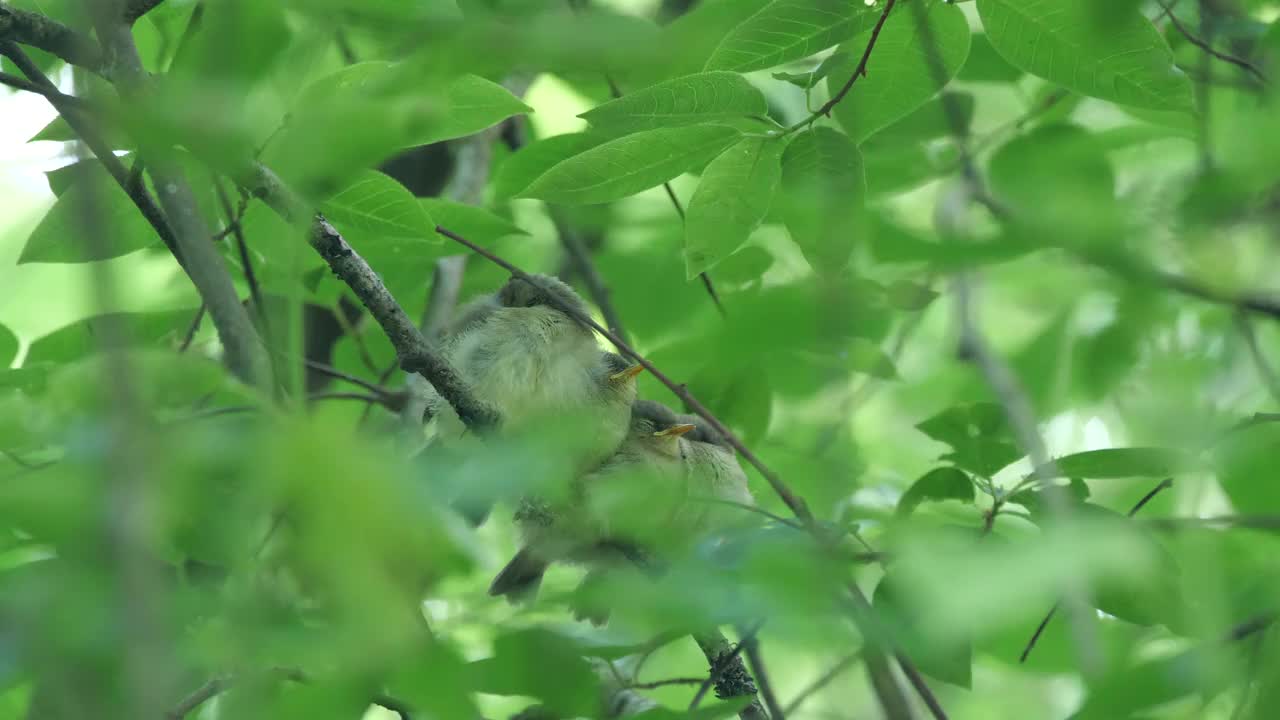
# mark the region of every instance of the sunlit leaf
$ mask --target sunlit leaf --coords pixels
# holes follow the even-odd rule
[[[923,28],[917,20],[918,9],[903,6],[895,9],[881,30],[868,63],[866,77],[860,77],[845,98],[835,109],[836,117],[855,142],[859,143],[917,108],[938,92],[961,68],[969,51],[971,31],[963,12],[953,5],[935,1],[923,14],[926,19]],[[846,63],[832,70],[827,79],[828,86],[833,94],[850,78],[873,31],[868,29],[840,47],[849,55]],[[931,38],[933,50],[921,49],[925,38]]]
[[[322,204],[320,209],[340,230],[347,227],[366,232],[392,236],[421,238],[427,241],[436,241],[435,225],[425,206],[399,183],[384,174],[374,171],[364,171],[350,184]]]
[[[780,140],[769,138],[746,138],[726,150],[708,165],[688,206],[685,231],[686,276],[691,279],[708,270],[742,246],[767,213],[781,175],[780,161],[784,147]]]
[[[18,263],[80,263],[117,257],[158,242],[156,233],[125,192],[100,165],[86,165],[73,183],[58,199],[29,237]],[[86,236],[89,227],[94,227],[96,235],[91,242]]]
[[[799,133],[789,144],[783,156],[780,201],[787,228],[811,264],[820,272],[837,271],[844,266],[863,227],[859,223],[860,210],[865,194],[862,159],[853,142],[846,136],[829,128],[819,127]]]
[[[726,120],[756,115],[763,116],[768,110],[764,95],[741,75],[733,72],[716,71],[701,73],[671,80],[634,92],[596,107],[580,116],[595,127],[630,131]]]
[[[975,490],[972,480],[962,471],[952,467],[941,467],[930,471],[915,481],[900,498],[896,511],[900,516],[909,514],[923,501],[936,501],[952,499],[972,503],[975,499]]]
[[[1063,4],[1049,0],[978,0],[977,7],[991,44],[1000,55],[1020,69],[1058,83],[1083,94],[1128,105],[1156,109],[1189,111],[1192,106],[1191,86],[1186,76],[1174,66],[1172,52],[1159,33],[1134,4],[1105,23],[1088,3]]]
[[[688,127],[662,128],[635,133],[599,145],[557,163],[526,187],[518,196],[569,204],[601,203],[619,199],[656,186],[696,167],[718,155],[739,137],[739,130],[724,126],[710,125]]]
[[[742,72],[764,69],[809,56],[838,43],[859,30],[859,20],[873,11],[863,3],[838,0],[774,0],[734,29],[724,38],[708,60],[706,66],[707,70],[732,70]]]

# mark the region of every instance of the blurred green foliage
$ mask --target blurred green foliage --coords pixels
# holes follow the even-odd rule
[[[854,582],[872,599],[875,638],[913,661],[951,718],[1271,718],[1280,700],[1280,640],[1270,625],[1280,608],[1280,379],[1280,5],[1270,0],[896,0],[163,0],[130,27],[151,84],[124,103],[111,80],[29,47],[139,180],[132,189],[165,194],[145,171],[157,155],[183,169],[242,300],[261,293],[267,307],[251,307],[280,379],[270,393],[239,384],[221,364],[217,332],[151,226],[97,158],[82,157],[48,173],[49,208],[16,208],[39,219],[0,235],[16,262],[0,271],[17,289],[0,314],[0,717],[384,718],[615,717],[625,705],[650,718],[746,716],[742,700],[709,699],[685,712],[709,664],[686,635],[719,626],[757,633],[769,683],[792,718],[881,717],[875,692],[858,669],[811,688],[829,669],[857,665],[867,638],[847,593]],[[537,438],[476,439],[409,458],[425,433],[390,341],[291,225],[234,182],[247,162],[262,162],[343,234],[415,322],[450,306],[441,261],[466,251],[435,233],[440,224],[531,272],[558,273],[599,311],[609,302],[633,346],[715,412],[814,513],[816,534],[806,531],[758,468],[741,459],[761,512],[737,508],[742,523],[666,559],[660,576],[620,571],[578,586],[579,567],[553,568],[536,602],[511,607],[484,590],[515,547],[511,503],[557,482],[556,427]],[[956,279],[977,291],[970,312],[1015,385],[993,388],[957,318]],[[0,9],[42,13],[97,43],[78,1],[9,0]],[[462,302],[503,284],[506,272],[472,256],[457,279]],[[53,264],[86,267],[68,298],[23,278]],[[502,501],[486,525],[472,529],[450,506],[461,496]],[[655,495],[629,492],[628,527],[658,524]],[[57,117],[30,141],[75,143],[74,124]],[[639,394],[684,409],[670,389],[646,373]],[[28,330],[87,302],[97,310],[61,327]],[[1026,433],[1043,435],[1054,462],[1034,466]],[[571,619],[585,605],[609,609],[605,628]],[[607,294],[574,264],[572,243],[583,247]],[[615,703],[617,689],[632,687],[653,703]],[[1009,412],[1024,399],[1038,421],[1030,428]],[[1081,588],[1085,614],[1057,604]],[[31,40],[0,24],[0,39]]]

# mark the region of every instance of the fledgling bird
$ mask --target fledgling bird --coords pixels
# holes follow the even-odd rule
[[[495,408],[501,419],[500,432],[507,435],[569,426],[571,439],[555,449],[574,478],[594,468],[615,452],[625,436],[636,391],[635,379],[642,368],[598,347],[593,331],[561,308],[567,307],[585,316],[586,304],[569,286],[551,276],[535,275],[535,284],[513,276],[498,292],[480,298],[465,306],[446,336],[444,352],[466,381],[477,399]],[[437,439],[445,441],[463,436],[467,430],[450,405],[433,390],[427,399],[427,413],[435,418]],[[478,523],[488,511],[482,507],[467,513]]]
[[[685,460],[689,470],[690,493],[695,497],[731,502],[741,505],[755,505],[754,498],[749,489],[747,476],[737,458],[735,450],[725,437],[702,418],[692,415],[680,415],[680,422],[694,424],[696,428],[683,438],[687,446]],[[695,501],[688,507],[691,517],[687,523],[699,531],[718,530],[745,524],[745,515],[742,509],[720,504],[703,503],[700,509]]]
[[[665,517],[674,512],[679,502],[654,502],[664,495],[673,497],[685,483],[686,471],[681,436],[695,429],[694,424],[682,423],[672,411],[656,402],[641,400],[633,404],[627,436],[617,451],[597,469],[574,482],[568,497],[557,503],[533,498],[524,500],[515,516],[523,538],[523,546],[495,578],[488,592],[518,600],[533,596],[549,564],[559,561],[579,562],[592,566],[615,559],[618,547],[628,544],[643,546],[648,532],[665,524]]]

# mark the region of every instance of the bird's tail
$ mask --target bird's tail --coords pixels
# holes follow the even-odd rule
[[[490,596],[504,596],[513,602],[525,601],[535,596],[543,576],[548,566],[546,561],[538,557],[527,548],[522,548],[512,559],[495,577],[489,589]]]

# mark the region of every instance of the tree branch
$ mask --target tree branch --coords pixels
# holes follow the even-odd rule
[[[228,690],[241,679],[241,675],[228,675],[218,678],[213,678],[182,700],[164,715],[165,720],[181,720],[209,700]],[[403,720],[411,720],[410,706],[395,698],[379,693],[370,698],[369,703],[389,710],[397,715]],[[302,670],[294,668],[274,668],[264,673],[268,676],[275,676],[282,680],[303,684],[311,684],[311,676]]]
[[[794,713],[805,701],[832,682],[859,660],[862,656],[862,650],[860,649],[841,659],[826,672],[797,694],[795,698],[783,709],[786,714]]]
[[[229,273],[211,240],[212,234],[201,214],[190,186],[179,167],[164,157],[164,148],[150,148],[142,154],[148,158],[149,170],[178,247],[188,263],[188,273],[208,308],[208,312],[218,331],[230,370],[247,383],[268,389],[272,384],[272,373],[265,347],[236,292]],[[111,74],[117,78],[117,88],[126,101],[136,100],[146,93],[148,76],[142,65],[129,25],[123,22],[120,2],[89,3],[99,38],[111,59]],[[145,138],[137,138],[144,147]]]
[[[726,699],[756,695],[757,689],[740,656],[748,640],[760,629],[758,625],[744,633],[737,646],[732,646],[720,631],[716,630],[694,634],[694,638],[709,663],[709,674],[699,687],[688,708],[689,712],[697,709],[708,690],[714,686],[718,698]],[[755,697],[739,714],[741,720],[769,720],[759,702]]]
[[[165,0],[127,0],[124,10],[123,18],[125,22],[131,26],[140,18],[162,3]]]
[[[1266,84],[1266,77],[1256,66],[1244,59],[1214,49],[1209,43],[1190,32],[1174,13],[1171,5],[1167,4],[1162,0],[1156,0],[1156,4],[1162,8],[1162,14],[1168,18],[1173,26],[1192,44],[1206,53],[1210,56],[1233,65],[1253,76],[1259,83]]]
[[[71,64],[102,74],[104,69],[103,55],[97,44],[90,38],[42,14],[18,9],[6,4],[0,4],[0,41],[10,41],[44,50]]]
[[[36,88],[60,114],[117,183],[128,195],[182,268],[186,271],[186,264],[167,221],[161,210],[140,182],[136,181],[114,153],[113,149],[95,129],[91,120],[78,112],[84,105],[71,103],[68,99],[73,96],[64,95],[19,47],[9,42],[0,42],[0,54],[8,56],[28,78]],[[77,98],[78,103],[84,102]]]
[[[868,63],[881,31],[895,5],[896,0],[888,0],[873,29],[856,69],[835,95],[807,118],[787,128],[787,133],[793,133],[811,125],[821,117],[829,116],[832,109],[842,101],[851,90],[858,78],[866,76]]]
[[[599,308],[608,328],[619,337],[625,340],[626,334],[619,316],[611,300],[611,292],[592,260],[589,252],[578,233],[570,225],[560,208],[548,204],[547,209],[574,271],[580,275],[592,299]]]
[[[758,633],[742,639],[741,643],[745,646],[745,652],[759,687],[759,692],[764,701],[769,713],[770,720],[785,720],[785,712],[778,702],[775,694],[759,648]]]
[[[391,294],[376,273],[329,222],[319,215],[315,215],[278,178],[262,165],[254,165],[236,181],[291,223],[310,222],[308,242],[326,262],[337,277],[348,285],[383,329],[396,351],[400,366],[407,371],[422,374],[453,407],[461,420],[473,431],[484,433],[497,426],[500,419],[494,411],[474,398],[468,385],[444,357],[437,352]]]

